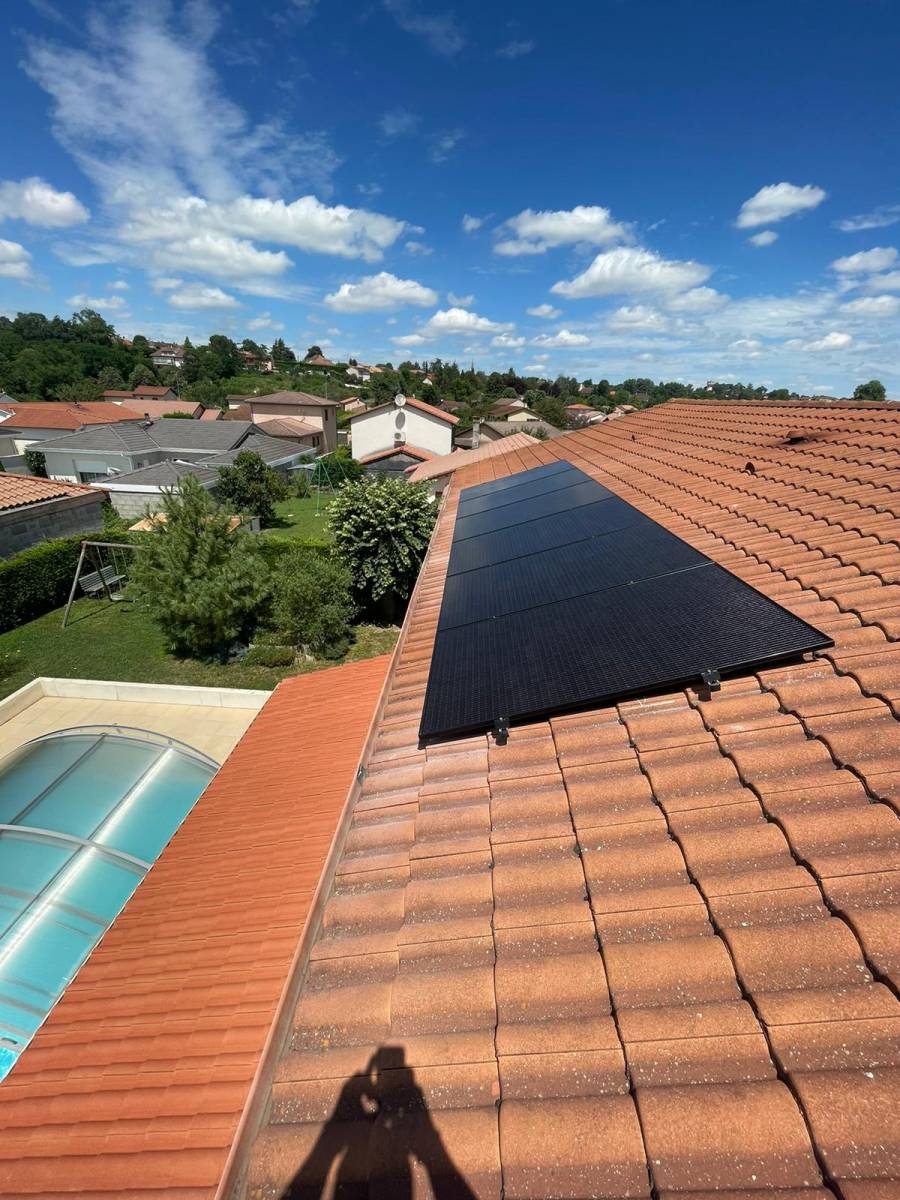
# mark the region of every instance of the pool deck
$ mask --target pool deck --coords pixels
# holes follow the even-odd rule
[[[227,689],[176,688],[151,685],[126,685],[99,684],[95,681],[67,680],[39,680],[8,699],[14,703],[0,703],[0,760],[23,743],[44,734],[75,726],[105,724],[137,727],[182,740],[222,764],[256,716],[268,693],[252,691],[244,693]],[[140,699],[122,699],[114,695],[114,689]],[[65,695],[46,694],[58,690],[70,693]],[[187,702],[200,699],[202,703]]]

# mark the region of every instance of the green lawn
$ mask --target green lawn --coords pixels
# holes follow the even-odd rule
[[[290,541],[313,539],[321,541],[331,539],[329,521],[325,510],[332,497],[329,493],[322,493],[319,499],[319,515],[316,515],[316,497],[299,498],[295,497],[276,503],[277,524],[264,530],[264,536],[275,540]]]
[[[117,603],[84,598],[74,603],[67,629],[62,629],[63,609],[55,610],[32,622],[0,635],[0,699],[38,676],[48,676],[258,689],[271,689],[286,676],[329,667],[333,662],[316,660],[278,669],[237,663],[219,665],[178,658],[167,652],[159,631],[146,616],[125,600]],[[399,632],[393,627],[358,626],[355,641],[344,661],[362,660],[391,650]]]

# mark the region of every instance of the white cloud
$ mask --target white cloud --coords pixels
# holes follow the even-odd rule
[[[638,305],[620,307],[610,317],[607,323],[608,329],[615,331],[660,333],[667,332],[669,327],[669,320],[661,313],[650,306]]]
[[[173,290],[182,286],[184,281],[178,277],[168,277],[158,276],[151,280],[152,287],[157,291],[162,291]]]
[[[251,241],[226,235],[206,232],[176,242],[167,242],[150,249],[151,266],[190,271],[240,283],[248,278],[268,277],[283,274],[293,263],[284,251],[259,250]]]
[[[436,54],[450,57],[460,52],[466,43],[465,37],[459,28],[452,13],[444,13],[428,14],[419,12],[413,0],[383,0],[384,7],[403,31],[422,38],[427,46]]]
[[[561,310],[547,303],[542,304],[526,309],[528,315],[539,318],[546,319],[555,319],[560,315]]]
[[[478,217],[465,213],[462,219],[462,227],[465,233],[470,233],[475,232],[484,224],[485,218]]]
[[[866,296],[840,305],[842,311],[856,316],[877,318],[896,315],[900,309],[900,298],[888,295]]]
[[[30,254],[21,244],[0,238],[0,277],[22,280],[27,280],[30,276]]]
[[[427,339],[422,334],[412,334],[397,336],[391,338],[392,343],[401,347],[412,347],[419,346],[425,343]]]
[[[526,344],[526,338],[512,335],[507,333],[501,333],[492,338],[492,346],[499,348],[518,349]]]
[[[66,302],[76,310],[86,309],[99,310],[120,310],[126,308],[126,300],[120,296],[100,297],[92,297],[82,293],[70,296]]]
[[[123,280],[116,280],[109,285],[113,290],[122,291],[129,290],[129,283]]]
[[[111,245],[101,244],[88,245],[78,244],[57,243],[52,246],[53,253],[68,266],[82,267],[105,264],[116,261],[121,255],[119,248]]]
[[[883,271],[893,266],[898,257],[898,251],[892,247],[875,247],[869,250],[838,258],[831,263],[831,268],[840,274],[854,274]]]
[[[382,186],[376,183],[361,183],[357,185],[357,191],[362,195],[370,199],[376,197],[381,194],[383,190]]]
[[[900,291],[900,270],[896,270],[876,275],[875,275],[866,282],[863,289],[874,294],[885,291]]]
[[[525,366],[524,370],[534,375],[541,375],[546,369],[546,363],[542,361],[534,362]]]
[[[666,298],[665,302],[668,309],[675,312],[698,313],[710,312],[722,307],[728,303],[728,297],[709,287],[695,287],[683,293]]]
[[[189,283],[179,290],[171,293],[169,303],[176,308],[185,309],[222,309],[239,307],[238,302],[234,297],[217,287],[209,286],[197,283]]]
[[[814,209],[826,199],[827,193],[819,187],[812,185],[798,186],[785,182],[764,186],[743,204],[736,220],[737,228],[751,228],[775,223],[795,214]]]
[[[573,298],[620,294],[685,291],[703,283],[711,273],[711,269],[702,264],[692,261],[665,260],[652,251],[641,248],[620,247],[616,249],[598,254],[586,270],[571,280],[557,282],[551,289],[553,293]]]
[[[284,330],[285,326],[283,322],[273,319],[269,312],[263,312],[258,317],[251,319],[248,323],[249,330],[254,331],[271,330],[275,332],[280,332]]]
[[[853,340],[850,334],[836,331],[832,331],[822,337],[806,343],[804,349],[811,352],[824,352],[844,349],[850,346]]]
[[[26,44],[25,70],[53,99],[54,131],[110,203],[148,203],[155,197],[195,192],[222,202],[244,191],[277,192],[302,183],[325,190],[340,161],[321,132],[295,132],[275,119],[254,125],[221,85],[208,58],[209,36],[200,36],[191,19],[176,22],[172,5],[149,5],[92,11],[87,46],[31,39]],[[197,4],[185,11],[205,21],[208,35],[216,20],[206,5]]]
[[[535,48],[535,43],[533,39],[524,39],[520,40],[512,40],[497,49],[496,56],[504,59],[511,60],[530,54]]]
[[[467,308],[474,304],[475,300],[474,294],[458,295],[451,291],[447,293],[447,302],[452,307],[458,307]]]
[[[728,346],[729,353],[744,358],[757,358],[761,356],[762,348],[762,344],[758,339],[752,338],[739,338]]]
[[[404,251],[410,255],[426,257],[433,254],[433,247],[419,241],[411,240],[405,243],[404,247]]]
[[[407,227],[405,222],[380,214],[341,205],[328,206],[313,196],[305,196],[289,203],[260,197],[242,196],[222,205],[196,197],[180,197],[161,207],[150,207],[133,213],[131,219],[122,229],[122,237],[129,242],[170,242],[173,255],[178,252],[184,239],[206,235],[235,238],[248,238],[295,247],[303,251],[373,261],[380,259],[386,249],[394,244]],[[285,255],[278,270],[282,270],[290,264]],[[245,267],[258,273],[262,267]],[[270,264],[269,274],[275,269],[273,259]],[[257,251],[264,256],[273,252]]]
[[[513,328],[512,324],[506,324],[495,322],[460,307],[451,307],[450,309],[437,311],[426,323],[422,330],[432,335],[445,334],[499,333],[508,331]]]
[[[397,107],[384,113],[379,119],[377,124],[382,137],[391,140],[408,135],[414,132],[420,123],[420,116],[402,107]]]
[[[590,339],[587,335],[575,333],[563,328],[553,334],[542,334],[533,339],[531,344],[535,346],[558,348],[571,348],[583,346],[590,344]]]
[[[0,219],[20,219],[31,225],[49,228],[60,228],[83,223],[91,217],[88,209],[70,192],[57,190],[51,185],[38,177],[31,177],[18,182],[8,181],[0,183]]]
[[[335,311],[358,312],[395,309],[404,305],[430,306],[437,303],[438,297],[436,292],[416,281],[401,279],[388,272],[380,272],[374,275],[362,278],[356,283],[344,282],[335,292],[325,296],[325,303]]]
[[[771,230],[764,230],[749,237],[748,242],[753,245],[759,247],[765,247],[774,243],[778,238],[778,232]]]
[[[583,243],[593,245],[603,245],[618,241],[630,240],[631,230],[629,225],[614,221],[609,209],[599,206],[577,206],[571,210],[543,211],[525,210],[504,222],[500,229],[503,235],[494,247],[495,253],[507,256],[542,254],[549,249],[569,244]]]
[[[834,223],[836,228],[845,232],[856,232],[879,228],[888,227],[900,222],[900,205],[885,205],[877,207],[869,212],[838,220]]]
[[[438,164],[446,161],[466,134],[462,129],[457,128],[436,135],[430,139],[429,152],[429,158],[433,163]]]

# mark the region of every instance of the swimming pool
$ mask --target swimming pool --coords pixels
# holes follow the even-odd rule
[[[90,953],[124,906],[217,770],[218,763],[183,743],[145,730],[115,726],[84,726],[49,734],[24,744],[0,763],[0,1080],[5,1076]]]

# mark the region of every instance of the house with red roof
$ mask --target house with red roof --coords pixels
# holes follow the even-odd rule
[[[454,427],[458,424],[459,418],[417,398],[398,395],[390,402],[357,412],[350,418],[350,444],[353,457],[367,469],[377,473],[401,474],[411,466],[451,453]]]

